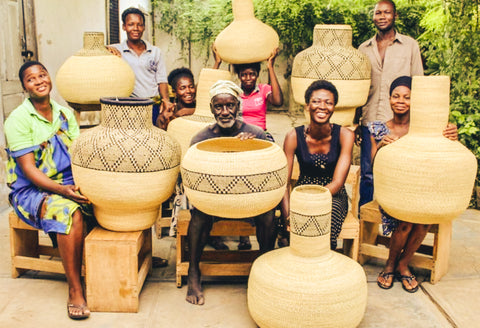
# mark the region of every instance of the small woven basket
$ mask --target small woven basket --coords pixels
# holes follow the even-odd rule
[[[224,218],[247,218],[262,214],[272,209],[279,204],[285,191],[287,174],[286,158],[281,148],[275,144],[268,141],[256,139],[242,140],[233,137],[231,138],[216,138],[203,141],[196,144],[189,148],[182,161],[181,172],[186,195],[195,207],[207,214]]]
[[[78,104],[100,104],[100,97],[126,97],[130,96],[133,90],[135,82],[135,74],[128,64],[122,59],[111,54],[106,48],[104,44],[104,34],[100,32],[84,32],[84,48],[79,51],[64,62],[57,72],[56,77],[56,85],[62,97],[68,102]]]

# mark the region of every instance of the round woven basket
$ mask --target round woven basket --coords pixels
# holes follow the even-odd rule
[[[181,172],[186,195],[194,206],[204,213],[224,218],[245,218],[260,215],[272,209],[279,204],[285,191],[287,176],[286,158],[281,148],[275,144],[268,141],[256,139],[242,140],[233,137],[231,138],[216,138],[203,141],[196,144],[189,148],[182,161]]]
[[[361,322],[366,308],[367,288],[365,273],[358,263],[345,256],[330,250],[331,193],[326,188],[316,185],[305,185],[294,188],[291,195],[291,235],[290,246],[272,251],[261,256],[254,262],[249,277],[247,295],[249,312],[259,327],[285,328],[332,327],[356,327]]]
[[[202,129],[211,124],[215,123],[215,119],[210,109],[210,103],[209,90],[212,85],[219,80],[230,80],[231,78],[230,72],[224,70],[203,68],[200,73],[198,85],[197,86],[196,107],[193,115],[178,117],[170,122],[167,128],[167,132],[179,142],[183,157],[190,145],[192,138]]]
[[[122,59],[110,53],[106,48],[104,44],[104,34],[100,32],[84,32],[84,48],[66,60],[59,69],[56,76],[56,85],[62,97],[69,102],[79,104],[100,104],[100,97],[129,97],[133,90],[135,81],[135,74],[128,64]]]
[[[232,6],[234,18],[233,22],[224,29],[217,37],[214,43],[222,60],[233,64],[250,63],[259,62],[268,59],[275,48],[279,47],[279,38],[274,29],[255,18],[254,13],[253,0],[232,0]]]
[[[448,122],[450,81],[448,76],[414,76],[412,83],[410,124],[409,133],[395,142],[380,149],[376,155],[373,169],[375,197],[384,210],[392,216],[401,220],[414,223],[428,224],[445,223],[454,219],[468,207],[475,180],[477,169],[477,163],[474,155],[458,141],[452,141],[442,136],[442,132]]]
[[[336,86],[339,94],[339,100],[331,121],[341,125],[352,125],[356,107],[364,105],[367,99],[370,86],[371,66],[368,57],[352,46],[352,28],[348,25],[316,25],[313,34],[313,45],[297,54],[293,61],[291,82],[294,100],[301,104],[305,104],[304,94],[310,83],[320,79],[328,80]],[[305,113],[308,121],[309,116]]]
[[[180,150],[178,143],[165,132],[153,126],[151,119],[153,101],[148,99],[130,98],[102,98],[101,124],[82,133],[72,146],[72,167],[75,183],[80,187],[81,191],[92,202],[97,220],[106,229],[117,231],[136,231],[148,228],[155,222],[161,203],[171,196],[179,172]]]

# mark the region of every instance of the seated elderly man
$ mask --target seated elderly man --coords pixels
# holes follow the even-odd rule
[[[236,85],[230,81],[219,80],[213,85],[210,90],[211,103],[210,104],[211,110],[216,120],[216,123],[205,128],[192,138],[191,145],[207,139],[222,137],[232,137],[236,136],[243,140],[247,139],[256,138],[265,140],[267,139],[264,131],[256,126],[244,123],[236,118],[240,108],[240,100],[239,95],[243,91]],[[204,305],[204,296],[200,281],[201,277],[199,266],[199,262],[204,248],[207,242],[214,221],[220,218],[215,218],[194,208],[192,211],[191,219],[188,230],[188,236],[190,251],[188,278],[188,289],[186,299],[189,303],[200,305]],[[275,240],[274,209],[263,214],[253,218],[256,226],[257,238],[260,248],[261,254],[273,249]]]

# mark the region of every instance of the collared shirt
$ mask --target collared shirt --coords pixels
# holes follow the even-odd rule
[[[391,83],[398,77],[405,76],[423,75],[423,67],[419,47],[417,41],[410,37],[396,32],[395,39],[392,44],[387,47],[383,64],[379,53],[376,39],[376,35],[360,45],[359,50],[369,57],[371,64],[371,83],[367,103],[363,106],[362,113],[362,125],[367,126],[368,122],[379,121],[386,122],[394,116],[389,102],[389,91]]]
[[[242,102],[242,117],[244,122],[255,125],[265,130],[266,128],[266,122],[267,100],[268,95],[272,92],[272,87],[267,84],[258,84],[253,92],[251,92],[248,96],[244,94],[240,95]]]
[[[68,131],[63,131],[72,139],[79,137],[79,128],[72,111],[61,106],[52,99],[50,101],[52,108],[52,122],[50,122],[44,117],[37,112],[28,97],[24,102],[13,111],[6,120],[4,127],[8,147],[11,152],[15,152],[22,151],[16,155],[20,156],[36,149],[39,145],[48,140],[60,129],[62,122],[59,114],[63,113],[68,123]]]
[[[167,77],[166,68],[163,55],[160,49],[143,40],[146,46],[146,50],[142,54],[138,55],[133,50],[129,48],[126,41],[119,44],[113,44],[111,45],[120,51],[124,60],[128,62],[135,74],[135,85],[131,96],[133,97],[150,98],[159,95],[158,84],[161,83],[167,83]]]

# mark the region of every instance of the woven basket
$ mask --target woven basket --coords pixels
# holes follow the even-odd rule
[[[273,143],[257,139],[243,140],[233,137],[231,138],[214,138],[197,143],[188,149],[182,162],[181,173],[186,195],[195,207],[207,214],[224,218],[245,218],[260,215],[272,209],[279,204],[285,191],[287,175],[286,157],[280,147]]]
[[[135,231],[149,228],[157,217],[160,204],[171,196],[179,172],[180,150],[178,143],[165,132],[153,126],[151,121],[152,101],[148,99],[132,98],[102,98],[101,124],[82,133],[72,146],[72,170],[76,184],[80,186],[82,192],[93,203],[95,214],[99,223],[106,229],[118,231]]]
[[[233,64],[250,63],[259,62],[268,59],[275,48],[279,47],[279,38],[277,33],[269,26],[256,19],[254,15],[254,8],[252,0],[232,0],[232,6],[234,18],[233,22],[224,29],[217,37],[214,43],[217,49],[219,56],[225,61]]]
[[[305,104],[304,94],[310,83],[320,79],[328,80],[336,86],[339,94],[339,100],[331,121],[341,125],[352,125],[356,107],[364,105],[367,99],[370,86],[371,66],[368,57],[352,46],[352,28],[348,25],[316,25],[314,29],[312,46],[297,54],[293,62],[291,83],[294,100],[301,104]],[[305,113],[308,121],[310,115]]]
[[[477,163],[474,155],[459,142],[449,140],[441,135],[448,121],[450,81],[448,76],[414,76],[412,84],[410,124],[409,133],[397,141],[380,149],[376,156],[373,169],[375,197],[384,210],[394,217],[407,222],[426,224],[446,223],[454,219],[468,207],[477,171]]]
[[[365,273],[358,263],[345,256],[330,250],[331,193],[326,188],[316,185],[305,185],[294,188],[291,195],[291,237],[290,246],[265,253],[254,262],[249,277],[247,295],[250,314],[259,327],[285,328],[352,327],[357,327],[363,317],[366,308],[367,288]]]
[[[135,81],[135,74],[128,64],[122,59],[113,55],[105,48],[104,41],[104,34],[100,32],[84,32],[84,48],[66,60],[59,69],[56,76],[56,85],[62,97],[69,102],[79,104],[100,104],[100,97],[129,97],[133,90]]]
[[[190,145],[192,138],[202,129],[211,124],[215,123],[215,119],[210,108],[210,103],[209,90],[212,85],[219,80],[230,80],[231,78],[230,72],[223,70],[205,68],[201,70],[197,87],[197,99],[195,111],[193,115],[185,116],[177,118],[171,121],[167,128],[167,132],[177,140],[181,146],[182,156],[185,154]]]

